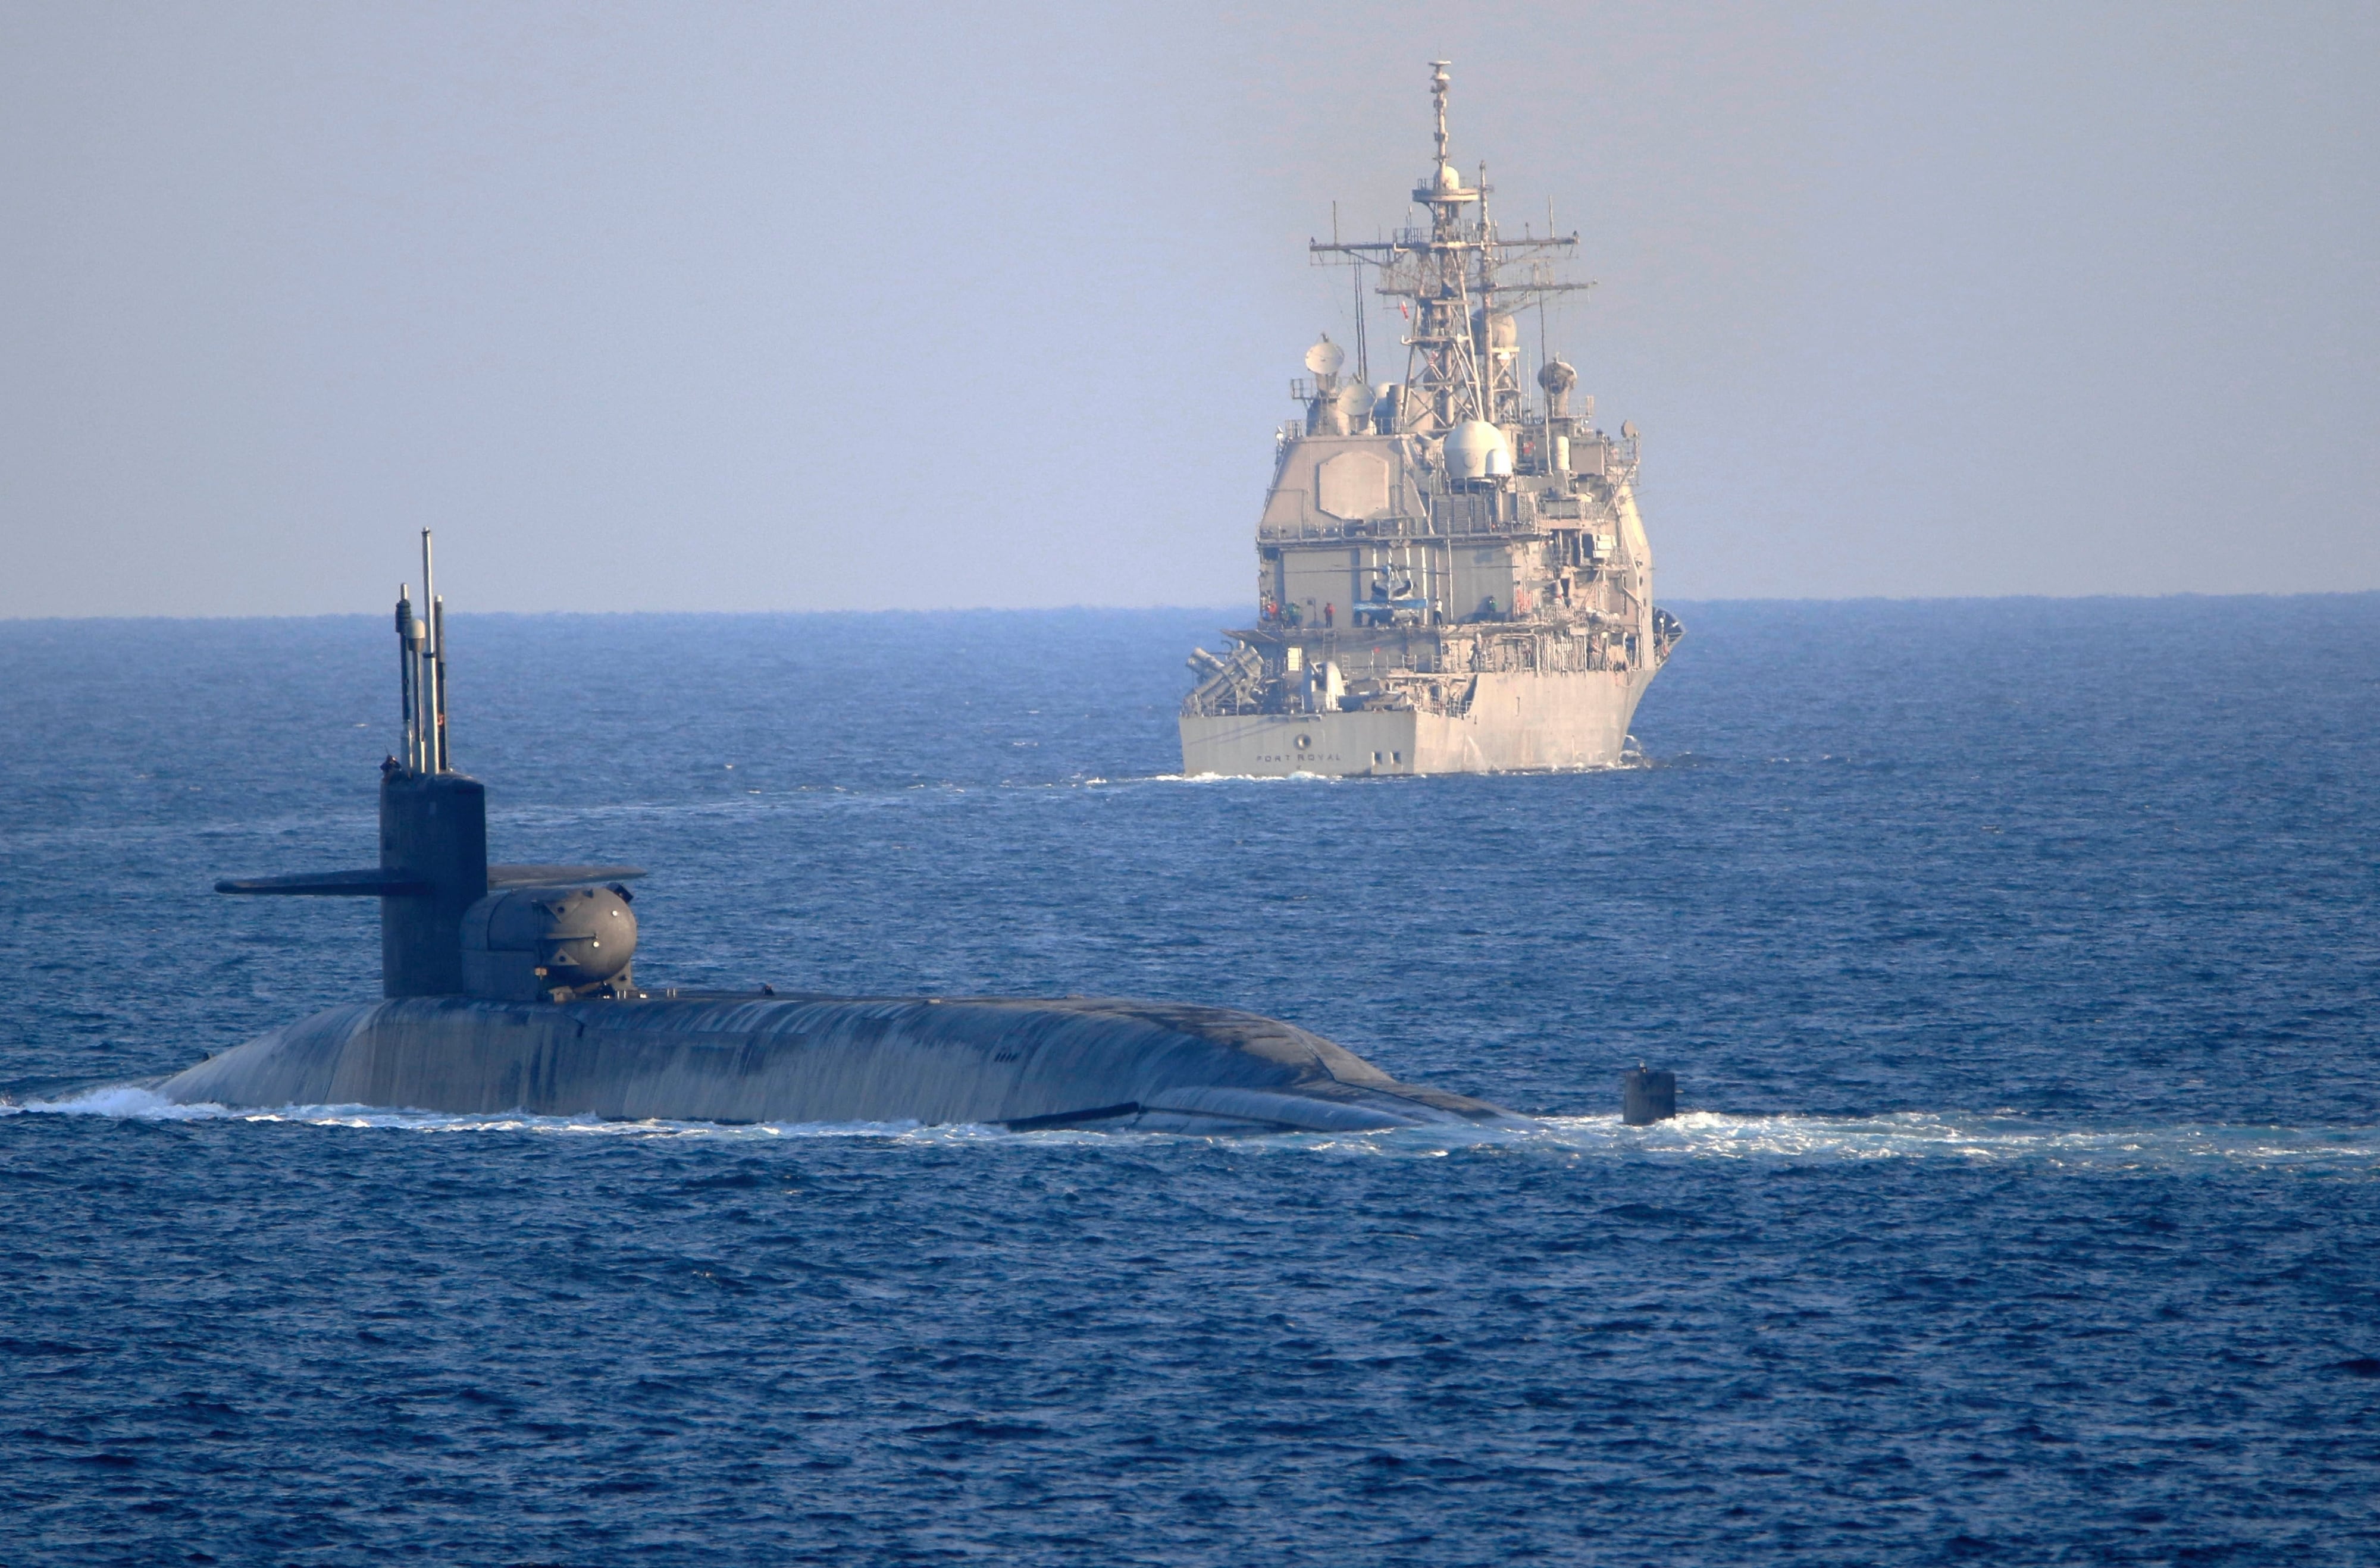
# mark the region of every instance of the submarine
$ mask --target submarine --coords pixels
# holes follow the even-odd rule
[[[1020,1131],[1059,1128],[1221,1135],[1361,1132],[1434,1125],[1524,1124],[1526,1118],[1479,1100],[1399,1081],[1338,1043],[1281,1020],[1220,1007],[1111,998],[879,997],[646,988],[635,977],[634,866],[490,863],[484,784],[454,769],[448,754],[443,601],[432,585],[431,533],[424,529],[421,606],[401,586],[396,606],[402,750],[381,765],[378,863],[369,868],[224,880],[215,890],[233,895],[377,898],[382,914],[382,997],[324,1009],[194,1065],[156,1086],[168,1101],[241,1107],[348,1104],[412,1111],[755,1124],[985,1124]]]

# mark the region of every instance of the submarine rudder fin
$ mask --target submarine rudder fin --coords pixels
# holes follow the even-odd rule
[[[506,863],[490,865],[487,869],[488,890],[533,886],[569,886],[600,884],[640,878],[650,874],[641,867],[613,864],[573,864]]]
[[[339,871],[219,879],[212,887],[217,893],[242,895],[385,897],[421,896],[431,891],[431,884],[404,871],[377,866]],[[544,864],[513,863],[488,866],[487,890],[533,886],[577,886],[638,879],[650,874],[642,868],[620,864]]]
[[[237,879],[219,879],[212,887],[216,893],[244,895],[378,897],[406,897],[425,895],[431,891],[430,884],[405,872],[382,866],[342,871],[297,874]]]

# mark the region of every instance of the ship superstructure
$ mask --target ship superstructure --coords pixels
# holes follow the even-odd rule
[[[1393,774],[1589,767],[1620,761],[1635,706],[1683,630],[1652,601],[1652,556],[1633,495],[1639,444],[1632,424],[1615,439],[1593,424],[1593,398],[1576,397],[1573,368],[1548,353],[1527,378],[1518,315],[1585,285],[1556,277],[1578,236],[1504,236],[1490,213],[1486,175],[1468,184],[1448,157],[1448,62],[1432,63],[1436,159],[1412,195],[1429,221],[1373,242],[1314,242],[1316,259],[1352,263],[1404,317],[1405,380],[1376,389],[1327,335],[1305,354],[1308,375],[1291,385],[1305,414],[1278,431],[1275,472],[1257,526],[1257,624],[1230,633],[1231,651],[1191,656],[1200,679],[1180,718],[1186,774]]]

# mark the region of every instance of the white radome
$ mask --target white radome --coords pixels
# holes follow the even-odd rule
[[[1512,473],[1512,453],[1509,440],[1499,427],[1480,419],[1460,421],[1445,437],[1443,451],[1447,473],[1453,477],[1465,480],[1507,476]]]

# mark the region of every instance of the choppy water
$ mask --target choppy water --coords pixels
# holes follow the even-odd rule
[[[1127,992],[1242,1004],[1321,1030],[1397,1073],[1547,1115],[1537,1129],[1220,1140],[954,1128],[652,1126],[305,1106],[261,1115],[164,1105],[139,1082],[375,981],[369,905],[212,899],[212,876],[367,862],[389,694],[379,621],[0,624],[0,1562],[2366,1562],[2380,1559],[2380,598],[2272,600],[1702,607],[1636,726],[1654,766],[1582,777],[1349,782],[1179,781],[1169,718],[1197,613],[455,621],[457,760],[491,782],[503,858],[638,860],[646,979],[880,991]],[[1616,1073],[1640,1058],[1676,1067],[1691,1116],[1650,1130],[1616,1124]]]

